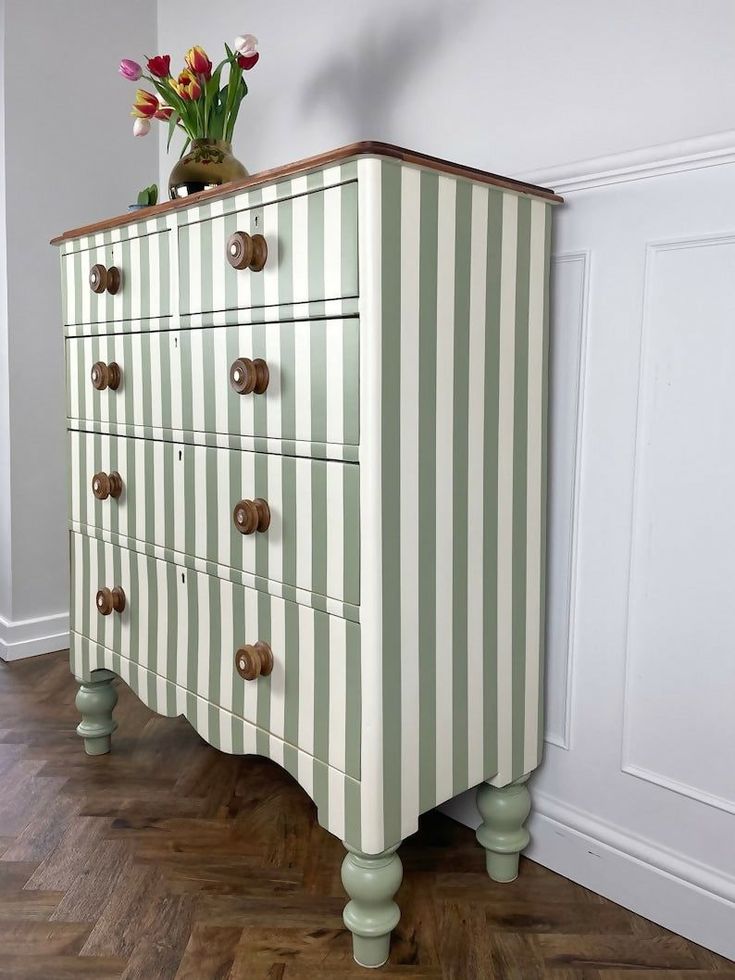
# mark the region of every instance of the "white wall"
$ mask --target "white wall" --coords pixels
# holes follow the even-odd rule
[[[48,246],[49,238],[70,227],[123,211],[139,189],[155,178],[155,146],[132,138],[129,106],[135,89],[116,74],[120,58],[154,48],[155,8],[144,0],[132,0],[123,5],[98,4],[90,0],[65,0],[64,4],[29,0],[5,0],[3,59],[4,178],[0,195],[5,210],[0,258],[0,486],[0,654],[7,660],[66,646],[68,626],[68,555],[66,531],[66,459],[63,354],[57,250]],[[7,308],[1,301],[7,284]]]
[[[159,48],[177,63],[191,43],[203,43],[214,59],[239,32],[254,32],[261,41],[262,59],[248,77],[251,87],[236,133],[235,152],[252,172],[360,139],[382,139],[487,169],[510,173],[729,129],[735,97],[735,74],[732,70],[732,40],[735,35],[735,4],[726,0],[573,0],[506,2],[499,0],[341,0],[316,0],[300,4],[285,0],[246,4],[230,0],[204,6],[197,0],[158,0]],[[167,175],[173,162],[163,161],[162,172]]]

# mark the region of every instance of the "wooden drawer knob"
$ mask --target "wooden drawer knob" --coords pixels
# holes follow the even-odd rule
[[[236,358],[230,369],[230,384],[234,391],[241,395],[253,393],[262,394],[267,390],[269,382],[269,370],[265,361],[260,358],[251,359],[247,357]]]
[[[259,233],[252,236],[245,232],[236,231],[228,240],[226,250],[228,263],[235,269],[240,270],[247,268],[254,272],[259,272],[264,268],[268,254],[267,240]]]
[[[97,361],[93,366],[91,370],[90,375],[94,388],[99,391],[105,390],[108,386],[111,390],[118,390],[121,380],[121,370],[118,364],[113,361],[109,365],[101,361]]]
[[[101,263],[97,263],[90,268],[89,279],[89,283],[90,287],[94,293],[99,294],[107,292],[115,296],[119,290],[121,281],[121,277],[119,269],[113,266],[108,269]]]
[[[237,503],[233,511],[233,521],[236,528],[242,535],[248,535],[256,532],[264,532],[269,528],[271,516],[268,502],[261,498],[256,498],[252,500],[242,500]]]
[[[267,676],[272,673],[274,662],[273,654],[268,642],[260,641],[252,645],[246,645],[238,649],[235,656],[236,669],[242,678],[249,681],[255,680],[260,676]]]
[[[109,497],[117,498],[121,495],[123,487],[122,480],[118,472],[114,471],[109,474],[102,472],[95,474],[92,479],[92,490],[95,498],[101,501],[105,500]]]
[[[97,592],[96,599],[96,605],[98,612],[102,615],[109,615],[113,612],[122,613],[125,608],[126,602],[125,593],[121,587],[117,586],[111,589],[104,587]]]

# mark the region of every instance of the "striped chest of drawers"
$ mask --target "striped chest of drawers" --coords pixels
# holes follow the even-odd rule
[[[554,193],[380,144],[358,144],[198,196],[67,233],[59,238],[66,351],[72,581],[72,669],[79,682],[80,734],[90,755],[109,752],[117,674],[157,713],[185,717],[209,743],[225,752],[266,755],[287,769],[316,803],[319,822],[348,847],[341,875],[350,899],[344,913],[358,963],[381,965],[399,913],[393,898],[402,878],[397,845],[416,830],[419,814],[476,785],[487,870],[498,881],[515,877],[530,802],[524,781],[540,761],[544,615],[549,245]]]

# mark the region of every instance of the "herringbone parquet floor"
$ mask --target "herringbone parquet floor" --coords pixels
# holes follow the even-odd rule
[[[155,717],[121,684],[112,755],[88,759],[75,733],[74,683],[64,653],[51,655],[0,667],[0,978],[127,980],[338,980],[369,975],[352,964],[349,937],[340,921],[344,899],[339,876],[343,847],[316,824],[313,805],[287,774],[265,759],[228,757],[208,747],[184,721]],[[406,876],[398,898],[404,915],[393,945],[391,963],[378,975],[415,980],[536,980],[656,980],[660,978],[735,980],[735,965],[644,920],[527,860],[517,883],[497,886],[488,879],[472,832],[435,813],[401,849]]]

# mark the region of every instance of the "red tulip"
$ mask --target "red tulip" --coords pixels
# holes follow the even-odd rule
[[[148,69],[153,76],[160,78],[167,78],[170,74],[170,55],[160,55],[148,59],[147,65]]]
[[[171,116],[173,111],[172,107],[166,106],[162,106],[155,114],[155,118],[159,120],[165,121],[169,120]]]
[[[171,79],[171,83],[178,95],[183,99],[190,101],[195,101],[200,98],[202,91],[201,86],[195,74],[190,69],[185,69],[176,80]]]
[[[211,78],[212,64],[202,46],[195,46],[190,48],[185,57],[185,61],[188,68],[193,74],[207,79]]]
[[[152,118],[159,109],[159,102],[156,96],[139,88],[136,93],[136,100],[132,108],[131,114],[139,118]]]
[[[237,55],[237,64],[244,70],[249,70],[255,66],[258,61],[260,56],[257,51],[253,54],[248,56],[244,55]]]

